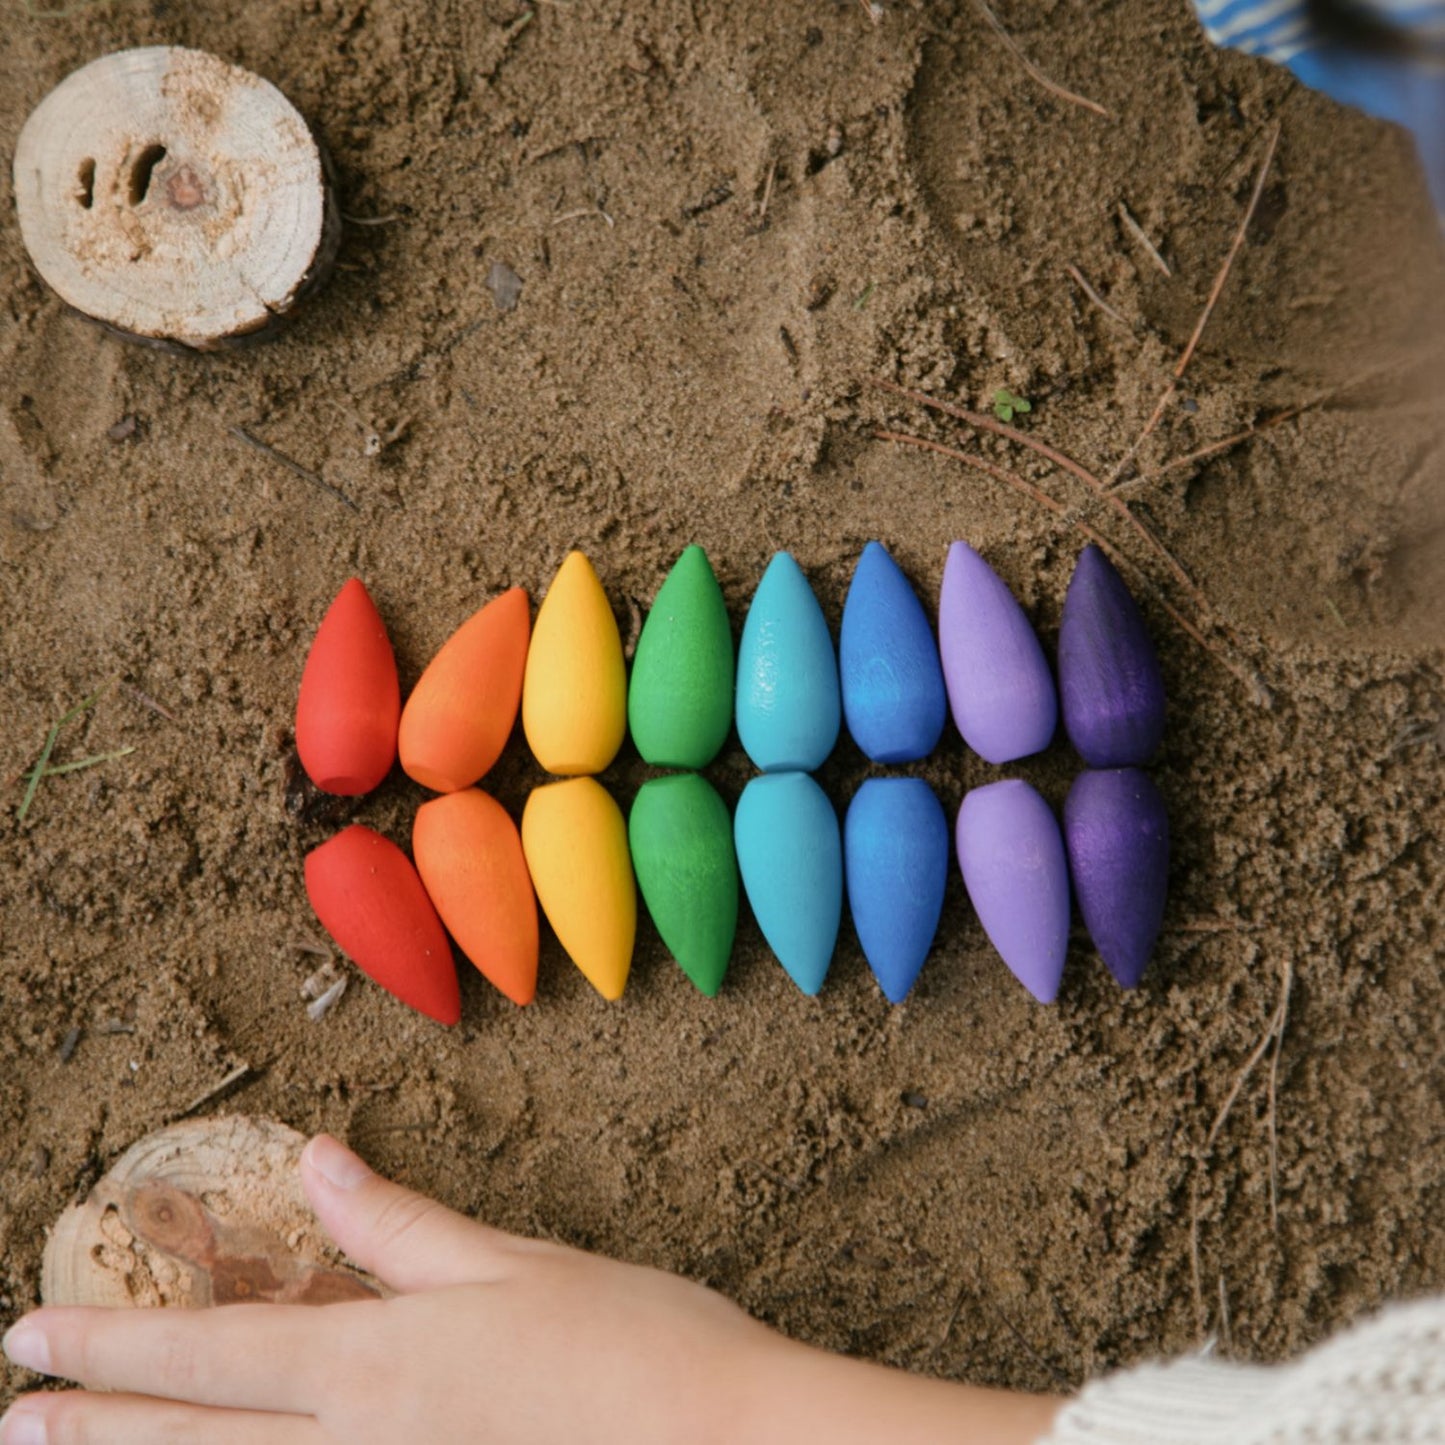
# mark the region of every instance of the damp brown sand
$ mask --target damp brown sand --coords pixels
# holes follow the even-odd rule
[[[1386,1299],[1445,1285],[1442,923],[1442,469],[1438,234],[1406,141],[1249,59],[1210,51],[1184,3],[1006,7],[999,17],[1044,74],[1107,108],[1107,119],[1043,93],[971,7],[837,4],[516,5],[107,3],[44,19],[11,2],[0,64],[0,131],[12,141],[29,109],[73,67],[120,45],[172,43],[210,48],[280,85],[334,157],[348,227],[333,280],[278,342],[240,354],[186,359],[126,347],[66,312],[29,271],[0,181],[0,767],[0,1308],[34,1304],[45,1227],[127,1147],[249,1064],[220,1107],[334,1132],[405,1181],[494,1222],[686,1272],[803,1339],[945,1376],[1042,1388],[1217,1334],[1234,1354],[1277,1359]],[[906,1007],[886,1005],[847,926],[822,997],[800,997],[745,914],[730,980],[716,1001],[697,995],[645,925],[626,999],[605,1006],[549,940],[536,1005],[520,1011],[464,968],[462,1025],[445,1032],[359,979],[320,1024],[308,1021],[300,985],[318,966],[300,859],[348,818],[405,841],[421,792],[398,775],[357,806],[288,809],[291,709],[310,632],[347,576],[363,576],[390,624],[405,687],[460,620],[507,584],[540,594],[569,547],[588,551],[626,623],[690,541],[709,549],[737,626],[773,549],[796,553],[834,625],[861,545],[880,537],[930,597],[955,536],[978,545],[1023,597],[1050,645],[1080,536],[1027,498],[943,456],[875,439],[885,429],[976,450],[1073,507],[1087,496],[1066,474],[864,386],[879,375],[984,408],[999,386],[1033,401],[1026,428],[1105,474],[1140,429],[1189,337],[1277,124],[1281,140],[1254,221],[1177,399],[1139,456],[1146,472],[1295,405],[1327,398],[1250,442],[1132,485],[1127,494],[1209,601],[1208,638],[1273,692],[1270,708],[1168,617],[1195,602],[1107,511],[1084,516],[1146,569],[1172,712],[1157,767],[1176,837],[1166,932],[1142,990],[1124,997],[1079,939],[1057,1007],[1038,1008],[990,952],[955,880],[933,958]],[[21,827],[19,774],[63,712],[115,676],[123,679],[60,735],[56,763],[133,746],[126,758],[43,782]],[[948,804],[996,775],[949,736],[923,772]],[[1064,746],[1012,768],[1060,802],[1076,765]],[[490,784],[515,812],[538,776],[516,739]],[[1209,1138],[1242,1067],[1275,1020],[1288,964],[1288,1021]],[[868,768],[845,743],[822,774],[840,809]],[[604,779],[626,804],[650,771],[627,751]],[[749,773],[734,740],[710,774],[732,801]],[[234,432],[261,440],[355,503],[355,511]],[[1121,204],[1161,252],[1166,278],[1121,218]]]

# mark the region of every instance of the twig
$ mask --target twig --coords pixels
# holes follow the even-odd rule
[[[1197,323],[1171,378],[1161,394],[1152,414],[1135,440],[1112,470],[1108,481],[1113,484],[1157,425],[1188,367],[1225,284],[1259,202],[1281,133],[1280,127],[1277,123],[1272,133],[1259,169],[1250,199],[1222,266],[1217,274]]]
[[[1206,1137],[1206,1149],[1212,1147],[1248,1079],[1273,1040],[1279,1012],[1277,1007],[1269,1024],[1256,1046],[1238,1073],[1230,1090],[1219,1110]]]
[[[1005,44],[1033,80],[1048,92],[1065,101],[1081,107],[1106,119],[1112,119],[1111,113],[1104,107],[1055,83],[1042,73],[1026,56],[1019,45],[1005,29],[985,0],[976,0],[979,9],[990,26]]]
[[[1250,438],[1294,418],[1318,403],[1317,399],[1291,407],[1245,429],[1220,440],[1168,461],[1151,470],[1112,484],[1115,489],[1145,481],[1152,481],[1167,473],[1229,449]]]
[[[172,723],[179,724],[179,718],[171,711],[139,688],[127,681],[122,681],[122,685],[129,694],[140,703]]]
[[[1277,1121],[1277,1085],[1280,1056],[1287,1020],[1293,977],[1293,963],[1287,953],[1284,957],[1282,989],[1275,1034],[1275,1046],[1271,1061],[1268,1091],[1267,1119],[1270,1177],[1270,1207],[1272,1231],[1278,1233],[1278,1144]]]
[[[1065,271],[1079,286],[1094,305],[1108,316],[1125,327],[1132,329],[1126,318],[1104,300],[1076,266],[1068,262],[1065,266]]]
[[[550,224],[554,227],[567,222],[587,218],[599,218],[605,221],[609,227],[615,227],[615,220],[600,206],[583,208],[568,212],[554,218]]]
[[[1073,475],[1124,520],[1166,564],[1203,614],[1212,615],[1212,608],[1187,571],[1172,552],[1097,475],[1072,458],[1034,437],[992,417],[951,404],[880,378],[873,378],[871,384],[956,418],[976,427],[1007,438],[1031,450]]]
[[[399,213],[393,213],[382,216],[372,217],[365,217],[352,215],[345,212],[339,212],[341,219],[348,224],[365,227],[384,226],[400,222],[406,219]]]
[[[867,384],[903,397],[927,408],[938,411],[974,426],[1006,438],[1030,450],[1076,477],[1093,491],[1103,491],[1103,483],[1099,477],[1077,461],[1039,439],[992,416],[971,410],[881,378],[869,378]]]
[[[775,182],[778,166],[776,156],[770,164],[767,174],[758,213],[758,220],[761,224],[766,218]]]
[[[1063,516],[1068,512],[1065,507],[1018,475],[983,459],[928,439],[876,428],[872,435],[878,439],[928,449],[967,465],[1011,486],[1056,515]]]
[[[254,436],[241,426],[230,426],[226,428],[230,435],[282,465],[299,477],[336,498],[355,513],[359,511],[357,504],[344,493],[315,473],[276,448]]]
[[[186,1118],[219,1099],[256,1075],[256,1071],[248,1064],[241,1064],[234,1068],[216,1084],[199,1095],[173,1117],[177,1119]]]
[[[1155,265],[1166,278],[1172,278],[1172,272],[1148,236],[1132,215],[1125,203],[1121,201],[1118,206],[1118,213],[1127,230],[1140,244]]]
[[[1218,1288],[1220,1307],[1220,1339],[1226,1354],[1233,1354],[1232,1330],[1226,1285],[1222,1271],[1218,1280]]]

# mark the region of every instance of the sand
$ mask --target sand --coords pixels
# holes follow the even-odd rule
[[[496,1223],[686,1272],[797,1337],[946,1377],[1043,1389],[1215,1335],[1226,1354],[1279,1359],[1389,1298],[1445,1286],[1445,1050],[1441,1050],[1445,562],[1439,379],[1445,253],[1407,140],[1248,58],[1210,50],[1183,0],[1009,4],[999,17],[1042,73],[1108,109],[1105,117],[1044,91],[971,4],[609,3],[115,0],[44,16],[5,0],[0,112],[6,155],[28,110],[71,69],[114,47],[169,42],[209,48],[274,80],[310,120],[332,156],[347,226],[334,279],[275,342],[206,358],[128,347],[64,309],[26,265],[4,176],[0,235],[0,1311],[35,1303],[44,1230],[122,1151],[247,1066],[217,1108],[338,1133],[380,1168]],[[604,1005],[548,936],[537,1003],[521,1011],[464,967],[462,1024],[444,1031],[358,977],[324,1021],[309,1022],[300,986],[322,963],[301,857],[352,818],[405,842],[422,791],[398,773],[364,801],[328,803],[298,786],[290,724],[309,637],[344,580],[362,576],[390,625],[405,689],[460,620],[511,583],[539,597],[569,547],[589,553],[628,632],[686,543],[708,548],[737,628],[772,551],[795,552],[834,626],[862,544],[880,538],[932,600],[950,541],[967,537],[1016,588],[1051,650],[1083,523],[1127,557],[1166,671],[1171,719],[1154,773],[1175,837],[1166,929],[1142,989],[1123,995],[1080,934],[1056,1006],[1036,1006],[990,949],[954,877],[934,955],[905,1006],[886,1004],[847,925],[820,998],[795,990],[746,913],[723,994],[698,995],[644,924],[626,998]],[[1138,452],[1122,493],[1192,581],[1056,465],[868,385],[881,377],[984,410],[1000,386],[1032,401],[1019,426],[1107,476],[1138,435],[1194,330],[1276,128],[1280,138],[1254,220],[1178,393]],[[921,772],[953,811],[968,786],[1021,775],[1059,804],[1078,765],[1066,744],[1003,770],[969,755],[952,729]],[[42,783],[22,824],[23,771],[58,717],[101,687],[103,696],[59,735],[56,763],[132,747],[125,757]],[[1018,473],[1067,508],[1064,516],[951,457],[878,439],[880,429],[934,440]],[[489,784],[515,814],[541,776],[517,736]],[[871,766],[845,740],[821,774],[840,811]],[[603,779],[625,805],[652,771],[628,747]],[[731,803],[751,771],[734,738],[709,773]],[[1206,457],[1158,468],[1295,406],[1301,414]],[[239,427],[318,476],[356,509],[237,438]],[[1167,277],[1122,219],[1122,206],[1160,251]]]

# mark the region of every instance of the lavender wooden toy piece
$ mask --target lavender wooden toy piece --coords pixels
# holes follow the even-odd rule
[[[854,796],[845,818],[844,841],[845,874],[850,911],[866,958],[889,1002],[901,1003],[911,989],[931,949],[944,903],[949,861],[948,824],[942,807],[930,786],[919,778],[868,778]]]
[[[1160,931],[1166,899],[1168,864],[1168,825],[1164,801],[1149,777],[1135,767],[1082,773],[1073,784],[1064,807],[1064,835],[1074,890],[1085,923],[1102,959],[1121,986],[1131,989],[1139,984]]]
[[[968,544],[958,541],[950,548],[943,577],[939,614],[939,642],[948,696],[954,720],[966,743],[989,763],[1001,764],[1036,753],[1049,745],[1057,724],[1057,696],[1047,659],[1024,611],[1002,580]]]
[[[1059,642],[1059,677],[1065,728],[1074,747],[1092,768],[1109,768],[1141,765],[1151,760],[1161,741],[1165,718],[1164,686],[1155,650],[1141,612],[1121,577],[1098,546],[1090,543],[1080,555],[1063,604]]]
[[[937,746],[946,717],[946,697],[938,650],[929,621],[909,581],[880,542],[868,542],[857,565],[844,606],[840,634],[839,655],[843,709],[850,733],[866,755],[877,762],[894,763],[924,759]]]
[[[748,899],[767,942],[795,983],[808,996],[820,990],[831,962],[841,921],[843,885],[843,863],[838,821],[831,802],[810,774],[795,771],[764,774],[749,781],[740,798],[734,815],[734,835],[739,867]]]
[[[1056,819],[1045,800],[1026,781],[1010,779],[976,788],[965,796],[956,823],[956,845],[964,883],[986,934],[1011,970],[1040,1003],[1051,1003],[1057,994],[1066,957],[1070,916],[1069,880],[1063,842]]]
[[[797,562],[786,552],[778,552],[769,564],[754,595],[743,627],[737,667],[736,721],[740,739],[751,760],[763,771],[810,771],[820,766],[835,746],[842,720],[837,660],[831,635],[819,604]]]

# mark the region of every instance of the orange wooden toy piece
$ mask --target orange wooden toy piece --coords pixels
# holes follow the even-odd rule
[[[398,747],[402,767],[413,780],[437,792],[450,793],[473,785],[492,767],[504,748],[517,718],[530,635],[530,608],[525,590],[515,587],[500,594],[461,625],[443,645],[419,679],[401,714]]]
[[[396,756],[400,695],[395,660],[384,623],[363,584],[354,578],[346,583],[322,620],[304,666],[296,711],[296,743],[302,766],[318,788],[334,794],[353,796],[368,792],[382,781]]]
[[[502,805],[480,789],[467,788],[424,803],[415,816],[412,839],[416,865],[429,896],[457,945],[491,983],[519,1005],[531,1003],[536,991],[539,945],[537,906],[517,827]]]
[[[405,1003],[444,1024],[454,1025],[460,1018],[460,994],[450,942],[415,868],[402,850],[385,837],[361,825],[352,825],[309,853],[304,861],[307,895],[320,922],[342,950],[362,971]]]

